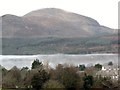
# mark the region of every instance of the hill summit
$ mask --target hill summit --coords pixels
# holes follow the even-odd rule
[[[65,11],[60,9],[52,8],[44,8],[46,9],[42,9],[34,11],[33,11],[21,17],[20,17],[13,15],[8,14],[3,16],[2,17],[2,27],[3,25],[2,37],[8,38],[25,37],[23,38],[38,37],[63,37],[68,38],[85,37],[89,37],[99,35],[113,34],[116,31],[114,30],[104,26],[101,26],[96,20],[92,19],[92,18],[77,14],[70,12]]]

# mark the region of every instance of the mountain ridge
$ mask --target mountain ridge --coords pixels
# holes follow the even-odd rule
[[[73,38],[80,37],[86,37],[103,34],[113,34],[114,32],[114,30],[104,26],[104,27],[99,24],[96,20],[92,19],[92,18],[77,14],[70,12],[69,12],[59,9],[54,8],[50,9],[46,8],[48,9],[44,9],[33,11],[21,17],[13,15],[7,14],[3,16],[2,17],[3,26],[2,37],[12,38],[15,37],[15,38],[18,37],[30,38],[31,37],[69,37]]]

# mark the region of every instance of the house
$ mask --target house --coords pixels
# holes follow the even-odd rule
[[[111,65],[105,65],[107,66],[103,66],[101,70],[96,73],[97,76],[108,77],[109,77],[114,80],[118,80],[119,74],[118,73],[119,69],[117,65],[113,65],[109,66]]]

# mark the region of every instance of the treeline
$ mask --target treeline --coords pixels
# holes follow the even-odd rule
[[[2,84],[3,90],[14,88],[15,90],[15,88],[23,90],[23,89],[30,90],[36,90],[57,89],[59,88],[63,90],[67,90],[71,89],[78,90],[84,89],[82,90],[88,90],[91,88],[105,88],[109,90],[111,88],[118,89],[119,87],[118,82],[113,82],[111,78],[107,77],[103,78],[102,76],[97,76],[95,75],[100,69],[101,71],[102,65],[98,64],[94,65],[96,66],[86,67],[85,65],[81,65],[77,66],[77,67],[65,64],[64,65],[60,64],[55,67],[57,68],[50,68],[48,63],[45,64],[47,65],[43,65],[42,62],[38,62],[40,61],[36,59],[32,64],[31,69],[27,68],[29,67],[24,67],[21,69],[19,69],[15,66],[9,70],[2,68]]]

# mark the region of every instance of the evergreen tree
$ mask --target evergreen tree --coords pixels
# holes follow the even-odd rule
[[[43,67],[43,65],[41,61],[40,63],[38,59],[37,59],[33,61],[32,65],[32,69],[36,69],[42,67]]]
[[[93,76],[89,75],[84,74],[86,75],[85,76],[83,80],[84,80],[83,88],[86,90],[88,90],[92,87],[93,83]]]

